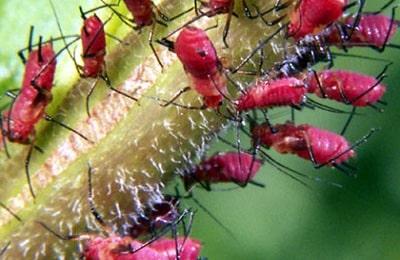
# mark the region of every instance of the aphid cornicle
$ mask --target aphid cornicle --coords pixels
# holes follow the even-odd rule
[[[308,92],[313,93],[322,98],[326,98],[359,107],[362,107],[374,104],[379,101],[380,101],[386,90],[386,87],[380,83],[380,79],[370,76],[350,71],[340,70],[324,70],[315,74],[311,72],[305,80],[308,87]]]
[[[256,159],[253,155],[243,152],[228,152],[217,154],[203,161],[194,168],[194,170],[183,175],[183,179],[186,190],[189,190],[194,184],[199,183],[207,189],[210,189],[210,184],[214,183],[233,182],[241,185],[245,185],[255,177],[262,164],[260,160]]]
[[[223,71],[222,65],[218,57],[214,45],[203,29],[189,26],[182,29],[175,42],[165,40],[161,43],[167,46],[173,51],[175,52],[182,64],[191,83],[190,86],[203,97],[204,103],[204,108],[215,108],[219,107],[227,91],[227,81]],[[183,93],[190,89],[188,88],[181,91],[164,105],[175,104],[174,101]]]
[[[351,158],[355,156],[355,152],[344,137],[335,133],[306,124],[298,125],[297,126],[292,123],[288,122],[287,123],[274,125],[272,130],[269,124],[263,124],[255,126],[252,130],[253,141],[257,142],[264,146],[273,148],[280,153],[288,153],[295,154],[300,157],[313,162],[315,166],[324,165],[339,165],[346,162]]]

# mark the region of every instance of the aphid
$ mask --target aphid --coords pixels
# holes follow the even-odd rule
[[[243,152],[228,152],[217,154],[203,161],[199,164],[190,172],[183,175],[184,186],[187,191],[195,184],[197,183],[206,189],[210,191],[210,184],[214,183],[233,182],[243,186],[253,179],[259,170],[262,164],[260,160],[256,159],[254,155]]]
[[[288,36],[292,37],[296,40],[298,40],[309,34],[317,34],[327,26],[335,22],[342,16],[346,6],[348,4],[348,0],[327,0],[323,1],[319,0],[300,0],[297,4],[293,11],[289,15],[290,22],[288,26],[287,32]]]
[[[319,168],[326,165],[337,167],[340,165],[346,165],[346,162],[351,158],[355,156],[355,152],[353,148],[361,143],[366,141],[375,130],[371,130],[369,134],[358,141],[355,145],[351,146],[347,140],[342,136],[332,132],[306,124],[298,125],[297,126],[290,122],[283,124],[278,124],[273,126],[274,132],[268,124],[263,124],[255,126],[252,130],[252,135],[253,141],[258,143],[268,148],[270,147],[274,148],[277,152],[285,154],[288,153],[295,154],[300,157],[313,162],[315,168]]]
[[[36,222],[54,235],[63,240],[73,240],[78,241],[85,240],[83,254],[84,259],[100,259],[104,260],[113,259],[171,259],[179,258],[181,253],[187,257],[196,255],[197,258],[200,248],[200,243],[187,237],[189,231],[186,229],[191,227],[193,214],[190,210],[185,210],[179,214],[177,207],[178,201],[168,196],[164,202],[157,203],[152,207],[145,210],[146,216],[140,216],[134,225],[129,229],[129,235],[121,236],[111,231],[95,207],[93,200],[92,182],[91,181],[92,169],[89,165],[88,176],[88,200],[91,212],[97,222],[107,236],[88,234],[63,236],[54,231],[44,223],[40,221]],[[171,248],[172,246],[168,241],[157,245],[153,249],[151,245],[172,228],[176,232],[176,225],[181,222],[187,214],[190,217],[188,225],[184,225],[185,233],[185,237],[181,237],[171,240],[178,243],[175,244],[174,256],[171,258],[168,254],[173,252]],[[151,239],[145,242],[138,242],[137,237],[152,233]],[[185,258],[188,259],[197,259],[195,258]],[[187,239],[188,243],[184,243]]]
[[[394,20],[396,7],[392,9],[392,17],[388,17],[384,15],[376,14],[361,14],[359,21],[355,27],[350,26],[355,23],[355,17],[347,17],[342,24],[341,22],[338,26],[328,28],[324,33],[328,43],[342,48],[353,47],[370,47],[379,51],[383,51],[389,42],[397,32],[398,22]]]
[[[246,89],[242,95],[235,101],[237,111],[239,112],[251,110],[259,108],[269,108],[283,106],[301,107],[306,101],[306,96],[307,90],[303,81],[294,77],[288,77],[275,80],[260,79]]]
[[[377,78],[363,74],[350,71],[340,70],[324,70],[315,74],[310,72],[306,80],[309,92],[313,93],[322,98],[326,98],[359,107],[370,106],[380,101],[387,88],[381,82],[384,77],[384,73],[385,69]]]
[[[51,91],[53,84],[56,67],[56,57],[60,54],[62,50],[57,53],[54,52],[51,41],[47,42],[43,44],[41,36],[39,39],[38,49],[32,50],[33,27],[31,27],[29,41],[29,55],[27,60],[23,59],[25,61],[25,70],[23,78],[22,86],[17,95],[14,95],[11,91],[9,94],[13,99],[10,109],[2,112],[1,124],[3,139],[3,143],[8,156],[5,139],[7,139],[11,142],[30,145],[25,162],[25,168],[31,195],[35,197],[30,180],[29,167],[30,160],[33,148],[38,148],[34,145],[35,133],[35,125],[43,118],[49,121],[57,124],[75,133],[87,141],[89,141],[85,136],[63,123],[56,120],[45,112],[46,107],[52,98]]]
[[[70,51],[67,46],[67,52],[75,64],[75,66],[80,76],[84,78],[93,78],[95,79],[86,98],[86,108],[88,116],[90,116],[89,101],[92,94],[98,82],[98,78],[103,79],[109,89],[135,101],[137,101],[137,99],[124,92],[113,87],[107,73],[105,60],[106,52],[106,34],[104,30],[104,25],[112,18],[110,17],[105,23],[95,14],[89,17],[85,17],[88,12],[84,12],[80,6],[79,8],[83,22],[80,36],[82,44],[82,54],[83,66],[79,65]],[[58,28],[62,38],[64,37],[59,18],[56,11],[54,4],[50,1],[53,12],[56,19]]]
[[[164,238],[157,239],[152,245],[151,243],[151,248],[156,250],[162,255],[166,257],[170,260],[176,259],[177,254],[176,249],[180,250],[179,254],[180,260],[197,260],[200,254],[201,247],[201,243],[194,239],[182,237],[178,237],[176,242],[175,239]]]
[[[223,99],[226,98],[227,88],[227,82],[224,74],[222,65],[212,42],[208,37],[204,30],[194,27],[190,26],[183,28],[175,42],[170,41],[165,39],[160,43],[167,46],[171,50],[176,53],[184,68],[191,82],[191,88],[192,88],[203,97],[204,105],[200,108],[215,108],[219,107]],[[165,106],[172,104],[183,106],[173,102],[179,97],[178,96],[191,89],[188,87],[178,92],[170,101],[162,105]]]

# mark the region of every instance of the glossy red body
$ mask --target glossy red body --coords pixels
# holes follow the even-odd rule
[[[261,108],[271,108],[281,106],[301,106],[305,102],[307,90],[303,81],[293,77],[284,78],[275,80],[259,80],[253,85],[248,88],[236,101],[236,107],[238,111],[244,111]]]
[[[313,151],[316,164],[340,164],[355,156],[354,150],[350,149],[350,146],[347,140],[341,135],[306,124],[296,126],[289,122],[284,124],[280,124],[273,126],[275,131],[271,133],[271,128],[266,124],[258,125],[252,130],[253,140],[258,140],[263,145],[273,148],[280,153],[288,153],[295,154],[304,159],[311,160],[310,151]]]
[[[143,243],[128,237],[111,236],[107,238],[100,237],[96,237],[86,242],[83,254],[84,258],[88,260],[168,260],[176,260],[176,245],[181,251],[179,256],[181,260],[195,260],[199,257],[201,246],[200,242],[196,240],[188,238],[179,237],[176,244],[174,239],[162,238],[144,247],[137,252],[131,253],[133,251],[143,246]]]
[[[152,1],[150,0],[124,0],[124,2],[127,7],[127,8],[131,13],[133,17],[135,23],[138,27],[142,27],[150,25],[153,23],[153,16]]]
[[[175,51],[190,79],[193,87],[199,94],[203,96],[206,106],[213,108],[218,107],[223,99],[223,94],[227,93],[227,86],[226,79],[222,71],[222,66],[218,58],[217,53],[212,42],[208,37],[204,30],[194,27],[184,27],[175,41],[174,47]]]
[[[290,23],[288,26],[288,35],[298,40],[308,34],[314,34],[319,32],[325,28],[328,25],[336,21],[342,16],[344,7],[348,4],[348,0],[300,0],[295,8],[290,15]]]
[[[34,135],[34,126],[43,116],[46,106],[51,100],[51,96],[42,94],[38,89],[42,89],[48,93],[50,92],[53,85],[54,78],[56,67],[56,59],[54,51],[51,44],[47,43],[41,47],[41,53],[39,56],[39,50],[34,50],[30,53],[25,66],[25,71],[23,79],[22,87],[10,110],[4,111],[2,116],[3,124],[3,130],[10,141],[25,144],[29,144]]]
[[[104,69],[106,50],[106,44],[104,28],[103,22],[95,15],[94,15],[84,20],[84,24],[81,30],[81,34],[82,46],[83,52],[82,57],[84,64],[83,69],[83,73],[85,77],[97,77],[102,73]]]
[[[324,97],[341,102],[350,103],[354,106],[368,106],[369,104],[373,104],[380,100],[386,91],[386,87],[382,84],[377,84],[377,79],[373,77],[355,72],[342,70],[325,70],[317,73],[321,87],[320,89],[315,74],[311,73],[307,79],[308,89],[310,93],[313,93],[320,97]],[[321,89],[325,93],[321,93]]]
[[[261,162],[253,157],[255,156],[242,152],[241,153],[235,152],[228,152],[226,153],[221,153],[213,156],[201,162],[192,172],[185,175],[184,178],[185,187],[188,188],[197,182],[215,183],[228,182],[234,182],[244,184],[248,181],[253,179],[261,166]]]
[[[208,8],[210,8],[214,14],[224,13],[228,13],[230,11],[231,7],[234,3],[234,0],[211,0],[206,4]]]
[[[351,39],[345,41],[344,43],[347,47],[351,47],[351,45],[360,46],[373,46],[379,48],[383,47],[386,39],[389,35],[388,41],[394,36],[397,31],[398,26],[396,21],[392,21],[391,17],[388,17],[384,15],[374,14],[363,14],[358,25],[355,29],[352,35]],[[328,43],[333,44],[340,46],[343,44],[340,38],[340,35],[337,28],[331,28],[326,36]],[[349,17],[345,19],[344,24],[350,27],[354,24],[354,17]]]

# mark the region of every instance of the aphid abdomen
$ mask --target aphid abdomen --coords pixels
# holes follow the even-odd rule
[[[124,0],[124,2],[128,9],[131,13],[133,17],[133,19],[135,23],[138,27],[142,27],[150,25],[153,23],[153,13],[152,4],[151,0]]]
[[[250,87],[245,93],[246,94],[241,95],[237,101],[237,111],[243,111],[260,108],[271,108],[281,106],[300,106],[304,103],[305,99],[305,95],[307,91],[303,82],[296,78],[292,77],[290,78],[284,78],[272,81],[268,81],[262,80],[258,81],[255,85]]]
[[[354,150],[350,149],[349,150],[350,146],[347,140],[342,136],[332,132],[314,127],[307,125],[301,125],[297,127],[304,127],[304,138],[307,138],[316,163],[319,164],[340,164],[347,161],[351,158],[355,156]],[[301,150],[295,151],[297,155],[308,160],[311,160],[309,148],[305,150]],[[334,160],[331,162],[329,161]]]
[[[216,13],[228,13],[230,10],[231,5],[233,4],[234,0],[210,0],[208,4],[209,8],[215,12]]]
[[[96,77],[100,75],[103,71],[104,67],[104,60],[106,53],[106,42],[105,37],[104,26],[101,20],[95,15],[94,15],[84,20],[84,24],[81,30],[81,35],[83,52],[82,57],[84,64],[83,71],[84,77]]]
[[[197,240],[189,238],[182,237],[178,237],[177,240],[173,239],[166,238],[162,238],[157,240],[151,244],[151,248],[159,252],[159,254],[165,257],[169,260],[177,259],[176,252],[176,248],[181,249],[179,259],[184,260],[195,260],[199,259],[201,247],[201,243]]]
[[[317,74],[322,88],[319,88],[318,83],[313,73],[308,76],[309,84],[309,91],[321,97],[324,97],[335,100],[339,102],[348,103],[352,104],[354,106],[367,106],[375,103],[380,100],[386,91],[386,87],[382,84],[378,84],[378,80],[376,78],[366,75],[350,71],[338,70],[325,70]]]

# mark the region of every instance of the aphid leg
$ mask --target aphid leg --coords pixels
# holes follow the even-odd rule
[[[227,42],[227,37],[228,35],[231,22],[231,20],[233,12],[234,5],[234,1],[231,1],[227,15],[227,16],[223,31],[223,38],[222,36],[223,42],[226,48],[229,48],[229,46]]]
[[[382,71],[376,78],[377,81],[365,91],[355,98],[351,100],[350,99],[350,104],[352,104],[355,102],[356,102],[367,94],[380,84],[387,76],[386,73],[390,65],[391,67],[392,63],[388,63],[390,64],[385,65],[384,69]]]
[[[167,102],[163,104],[159,104],[161,105],[159,106],[166,107],[172,104],[177,104],[173,102],[175,102],[176,98],[177,99],[184,93],[192,89],[188,86],[184,88],[180,90],[168,101],[165,101]]]
[[[8,207],[4,204],[5,203],[0,202],[0,207],[7,211],[10,215],[12,215],[17,221],[22,222],[23,222],[21,218],[14,212]]]
[[[189,8],[189,9],[182,12],[172,17],[168,17],[167,15],[162,12],[161,11],[154,3],[155,2],[151,2],[153,7],[156,11],[157,15],[164,21],[166,22],[170,22],[175,20],[192,11],[195,7]]]
[[[240,70],[240,68],[244,66],[260,49],[265,47],[265,45],[283,30],[284,30],[287,25],[287,24],[282,26],[272,34],[259,42],[257,46],[243,59],[242,60],[239,65],[238,65],[233,69],[231,69],[231,73],[235,73]]]
[[[389,25],[388,31],[386,35],[385,40],[382,46],[378,48],[376,47],[371,47],[377,50],[379,52],[384,52],[385,49],[388,44],[388,43],[393,26],[395,22],[396,10],[398,6],[394,6],[392,9],[391,20],[390,27]],[[395,45],[391,45],[391,46],[396,47]]]
[[[114,91],[119,94],[124,96],[134,101],[138,101],[138,99],[112,86],[111,81],[108,76],[105,68],[104,73],[104,75],[99,76],[105,81],[106,85],[110,90]]]
[[[310,68],[309,67],[309,72],[313,73],[314,78],[315,78],[319,89],[321,93],[323,98],[326,98],[327,97],[323,86],[317,73],[314,69]]]
[[[45,120],[56,124],[74,133],[83,139],[92,144],[95,143],[89,139],[84,135],[76,130],[67,125],[62,122],[55,119],[51,116],[47,114],[45,114],[44,117]]]
[[[291,5],[293,1],[291,0],[289,0],[285,2],[282,3],[281,4],[282,0],[277,0],[272,8],[266,10],[258,14],[262,16],[263,16],[272,12],[275,11],[277,12],[287,8]]]
[[[356,108],[358,107],[355,106],[354,105],[352,110],[351,113],[346,121],[345,125],[343,127],[341,133],[340,131],[340,135],[342,135],[343,136],[348,128],[348,127],[350,124],[356,112]]]
[[[155,23],[153,23],[151,27],[151,29],[149,33],[149,35],[148,42],[153,53],[156,58],[157,61],[161,68],[162,69],[164,69],[164,67],[154,47],[153,43],[153,39],[155,28]]]
[[[0,250],[0,258],[3,254],[4,256],[4,254],[7,250],[11,243],[11,241],[10,241],[8,242],[7,242],[5,246]]]
[[[58,233],[45,224],[44,222],[40,221],[34,221],[41,226],[49,232],[61,240],[66,241],[77,240],[81,240],[90,239],[91,236],[89,235],[67,235],[65,236]]]
[[[92,177],[93,170],[89,162],[88,164],[88,202],[90,210],[96,221],[100,226],[103,231],[108,234],[111,234],[112,232],[110,228],[105,222],[101,216],[101,215],[97,210],[95,206],[93,194]]]
[[[122,14],[115,9],[114,6],[111,5],[106,3],[104,0],[100,0],[103,4],[105,7],[109,7],[113,14],[115,14],[121,21],[123,23],[134,30],[139,30],[140,28],[136,26],[134,26],[133,20]],[[119,2],[118,0],[118,6],[119,4],[120,0]],[[86,13],[89,12],[88,10]]]
[[[270,27],[275,25],[282,21],[286,16],[287,15],[284,15],[275,19],[271,21],[269,21],[265,19],[263,14],[261,14],[259,9],[257,8],[259,7],[254,6],[255,10],[256,10],[257,14],[261,19],[266,26]]]
[[[34,146],[35,145],[31,144],[30,143],[27,155],[25,161],[25,172],[28,184],[29,190],[33,199],[35,199],[36,198],[31,181],[29,167],[32,154]]]
[[[277,131],[272,125],[270,121],[269,114],[268,116],[268,111],[265,109],[261,109],[261,111],[264,117],[264,119],[268,126],[271,132],[272,133],[276,133]]]
[[[91,117],[90,108],[90,103],[89,105],[90,100],[90,96],[91,97],[98,82],[98,78],[96,78],[91,85],[88,93],[86,96],[86,102],[84,103],[86,103],[85,107],[86,105],[86,110],[88,117]]]
[[[347,38],[347,40],[350,40],[354,32],[359,24],[362,15],[362,11],[365,5],[365,0],[358,0],[358,8],[356,18],[354,20],[350,30],[350,33],[348,33]]]
[[[389,0],[386,4],[382,6],[379,10],[371,13],[372,14],[376,15],[381,13],[394,3],[397,0]]]
[[[4,128],[3,122],[3,118],[0,114],[0,120],[1,132],[1,136],[4,150],[7,158],[10,159],[11,157],[10,153],[9,152],[7,142],[7,137],[6,139],[7,132]]]

